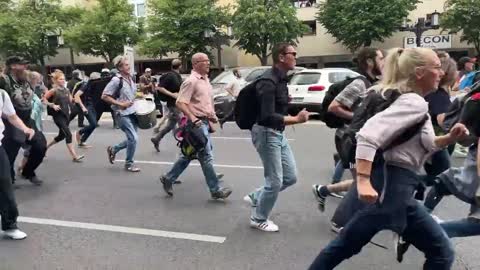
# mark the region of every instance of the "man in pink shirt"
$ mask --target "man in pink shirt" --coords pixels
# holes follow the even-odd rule
[[[218,178],[213,167],[212,145],[210,136],[210,132],[215,132],[212,123],[218,123],[213,104],[212,89],[208,76],[210,62],[208,56],[202,53],[197,53],[191,57],[193,69],[190,76],[185,81],[182,85],[176,103],[177,108],[182,111],[189,121],[194,124],[196,128],[200,129],[207,140],[204,150],[198,152],[197,157],[199,161],[209,189],[213,199],[225,199],[233,192],[228,188],[220,188]],[[161,182],[165,191],[169,196],[173,196],[173,184],[190,163],[191,159],[182,154],[168,173],[160,177]]]

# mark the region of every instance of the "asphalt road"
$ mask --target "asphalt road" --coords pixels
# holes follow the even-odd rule
[[[305,270],[318,253],[335,235],[329,228],[329,220],[339,200],[329,199],[326,213],[319,212],[311,191],[312,183],[329,183],[333,167],[332,154],[334,150],[332,131],[317,123],[288,128],[287,133],[296,158],[299,171],[299,183],[281,194],[271,217],[280,227],[279,233],[262,233],[249,227],[250,208],[241,200],[245,194],[261,184],[263,172],[260,161],[249,139],[249,134],[240,130],[233,124],[227,124],[224,130],[214,134],[215,162],[218,171],[225,174],[224,184],[234,189],[231,197],[224,202],[211,201],[200,167],[191,165],[180,178],[184,183],[174,187],[175,197],[166,198],[157,177],[168,170],[179,152],[170,133],[162,142],[160,154],[155,152],[149,140],[151,131],[141,131],[136,157],[142,173],[134,174],[125,172],[121,161],[111,166],[107,160],[105,147],[124,139],[123,133],[111,128],[111,122],[102,122],[89,141],[95,148],[78,151],[87,155],[83,164],[72,163],[63,143],[54,146],[37,174],[46,181],[42,187],[31,186],[27,181],[19,180],[20,188],[16,192],[22,218],[19,226],[29,234],[25,241],[12,241],[0,238],[0,270],[59,269],[83,269],[242,270]],[[366,246],[361,253],[340,265],[337,269],[421,269],[423,255],[411,247],[402,265],[395,261],[391,232],[383,232],[373,240],[388,247],[388,251],[372,245]],[[480,242],[477,237],[454,240],[457,253],[457,261],[454,269],[480,269],[477,259]],[[469,207],[454,199],[446,198],[435,213],[445,219],[465,217]],[[45,121],[46,136],[51,139],[57,131],[52,122]]]

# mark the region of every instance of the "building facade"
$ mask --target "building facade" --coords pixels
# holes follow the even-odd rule
[[[299,40],[297,49],[298,53],[298,65],[313,68],[351,66],[352,53],[340,43],[336,42],[335,38],[328,34],[326,29],[315,20],[318,9],[317,2],[322,0],[291,0],[292,4],[296,9],[298,18],[309,26],[309,31]],[[105,66],[104,59],[83,55],[72,54],[69,48],[60,48],[57,56],[46,59],[50,67],[61,68],[68,72],[74,65],[78,68],[86,70],[87,74],[93,71],[98,70]],[[473,46],[460,42],[460,35],[446,35],[439,30],[429,30],[423,34],[425,43],[449,52],[454,58],[474,54]],[[240,66],[256,66],[261,64],[255,56],[247,54],[243,51],[233,46],[223,46],[221,52],[221,63],[218,63],[218,52],[215,48],[212,53],[216,60],[212,61],[212,67],[218,70]],[[172,54],[159,60],[135,54],[136,72],[140,73],[149,66],[155,72],[162,72],[169,69],[169,61],[177,55]],[[371,45],[383,49],[388,49],[394,47],[409,47],[414,39],[414,33],[398,31],[381,43],[375,43]],[[410,21],[416,22],[417,18],[425,16],[435,11],[444,12],[445,0],[423,0],[409,16]],[[146,0],[129,0],[134,8],[134,14],[139,17],[143,17],[147,14]],[[89,7],[95,4],[95,0],[64,0],[63,3],[67,5],[81,5]],[[219,5],[236,4],[237,0],[219,0]]]

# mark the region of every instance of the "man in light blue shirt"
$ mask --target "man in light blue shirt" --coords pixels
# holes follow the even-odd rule
[[[135,116],[135,108],[132,106],[136,95],[136,86],[130,73],[130,66],[126,57],[122,56],[118,56],[113,61],[115,66],[119,71],[118,75],[112,78],[105,88],[102,97],[104,101],[112,105],[112,108],[118,116],[118,121],[120,129],[126,134],[127,140],[113,146],[109,146],[107,150],[109,161],[112,165],[114,163],[116,154],[120,151],[126,148],[127,153],[126,154],[125,169],[130,172],[138,172],[141,170],[134,166],[134,156],[138,140],[137,127]]]

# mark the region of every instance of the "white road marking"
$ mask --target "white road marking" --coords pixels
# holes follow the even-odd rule
[[[92,230],[114,232],[131,234],[170,238],[197,241],[216,243],[223,244],[227,238],[225,237],[196,234],[178,232],[157,230],[147,229],[141,228],[117,226],[100,224],[65,221],[60,220],[46,219],[27,217],[18,217],[19,222],[35,224],[74,228]]]
[[[219,164],[215,164],[212,166],[220,168],[229,168],[248,169],[263,169],[263,166],[257,166],[239,165],[235,165]],[[151,161],[147,161],[135,160],[136,165],[137,164],[143,164],[162,165],[172,165],[175,163],[173,162]],[[189,164],[192,166],[199,166],[201,165],[197,162],[193,162]],[[114,160],[117,162],[125,162],[125,160]]]

